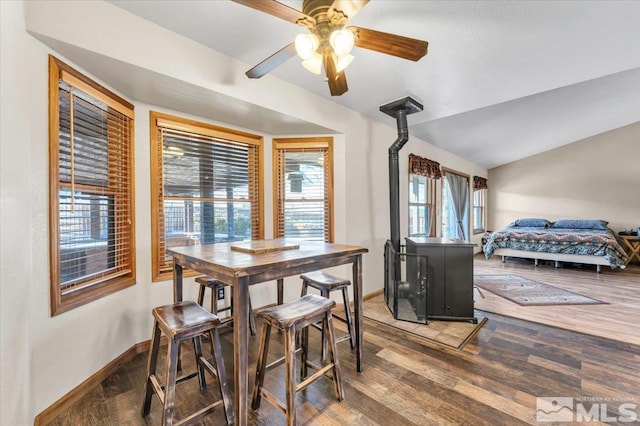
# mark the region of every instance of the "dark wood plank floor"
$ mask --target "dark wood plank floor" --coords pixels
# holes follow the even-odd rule
[[[365,371],[359,374],[355,372],[355,356],[346,343],[339,344],[346,398],[341,404],[336,400],[330,380],[319,380],[297,396],[299,424],[318,425],[441,425],[445,424],[496,425],[536,424],[536,397],[607,398],[608,415],[617,416],[620,403],[637,404],[636,413],[640,413],[640,346],[590,336],[489,313],[484,313],[490,320],[473,340],[460,352],[434,347],[424,342],[409,339],[400,333],[391,333],[372,322],[365,321]],[[52,425],[127,425],[160,424],[161,407],[154,397],[150,416],[143,421],[140,415],[147,354],[140,354],[59,416]],[[196,379],[178,385],[177,416],[181,418],[185,410],[194,410],[205,405],[207,398],[219,397],[213,385],[203,393],[199,391]],[[249,422],[256,425],[282,425],[284,416],[265,401],[257,412],[250,411]],[[266,376],[266,385],[282,398],[283,371],[275,370]],[[232,332],[222,336],[228,374],[232,372]],[[216,411],[199,424],[223,425],[225,416]],[[272,341],[273,354],[281,349],[282,334],[274,334]],[[251,363],[255,363],[258,338],[250,338]],[[191,366],[188,352],[184,355],[185,369]]]

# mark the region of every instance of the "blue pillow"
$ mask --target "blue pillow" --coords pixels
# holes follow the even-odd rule
[[[552,227],[555,228],[581,229],[589,229],[606,230],[607,228],[608,222],[603,220],[560,220],[553,223]]]
[[[545,228],[551,226],[551,222],[545,219],[537,218],[525,218],[521,219],[518,219],[511,225],[521,227],[540,227]]]

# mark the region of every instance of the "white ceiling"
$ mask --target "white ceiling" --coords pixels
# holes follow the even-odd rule
[[[358,48],[352,52],[356,58],[346,71],[349,92],[332,100],[358,112],[395,126],[395,120],[379,112],[379,106],[407,95],[413,96],[424,104],[424,111],[409,116],[410,134],[487,168],[493,167],[639,121],[640,117],[640,1],[429,1],[371,0],[349,24],[429,41],[429,53],[417,63]],[[303,28],[231,1],[110,0],[110,3],[246,63],[248,69],[292,41]],[[295,56],[270,73],[275,76],[331,99],[325,80],[304,69]],[[275,123],[292,121],[264,111]],[[301,1],[285,1],[287,5],[301,10]],[[189,110],[189,94],[185,94],[183,107]],[[234,99],[223,99],[229,111]]]

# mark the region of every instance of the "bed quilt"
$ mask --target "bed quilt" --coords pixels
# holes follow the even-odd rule
[[[612,268],[623,268],[627,259],[627,255],[624,249],[617,241],[615,235],[611,230],[553,228],[523,227],[507,227],[490,235],[484,247],[485,258],[489,259],[497,248],[506,248],[534,252],[556,253],[580,255],[590,255],[603,256]]]

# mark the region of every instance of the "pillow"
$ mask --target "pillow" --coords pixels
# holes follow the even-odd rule
[[[555,228],[583,229],[589,229],[606,230],[607,228],[608,222],[603,220],[560,220],[553,223],[552,227]]]
[[[551,226],[551,222],[545,219],[537,218],[525,218],[521,219],[518,219],[511,225],[521,227],[540,227],[545,228]]]

